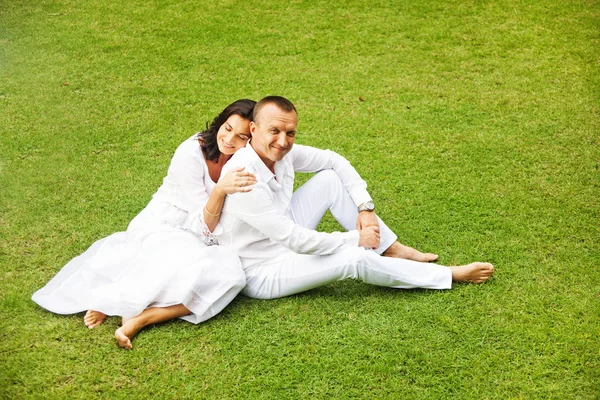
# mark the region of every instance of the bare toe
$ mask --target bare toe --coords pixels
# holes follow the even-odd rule
[[[437,254],[427,253],[423,254],[422,253],[423,259],[420,261],[425,262],[431,262],[436,261],[439,257]]]
[[[456,267],[451,267],[452,275],[452,279],[457,282],[461,282],[482,283],[488,280],[493,275],[494,271],[493,265],[489,263],[476,262],[464,266]]]
[[[102,324],[107,317],[107,315],[98,311],[90,310],[88,310],[85,315],[84,318],[84,322],[85,326],[91,329],[98,325]]]
[[[422,262],[432,262],[438,260],[438,255],[431,253],[423,253],[413,248],[403,245],[397,241],[382,253],[383,256],[396,258],[400,258]]]
[[[408,248],[408,250],[404,252],[401,258],[422,262],[432,262],[437,260],[438,259],[438,255],[437,254],[429,253],[422,253],[414,249]]]

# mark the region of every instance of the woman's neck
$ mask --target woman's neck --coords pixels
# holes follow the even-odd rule
[[[233,156],[231,155],[220,154],[218,159],[216,163],[218,165],[222,166]]]
[[[211,180],[216,183],[220,176],[222,169],[225,164],[231,157],[231,155],[220,154],[219,159],[218,157],[217,161],[206,160],[206,162]]]

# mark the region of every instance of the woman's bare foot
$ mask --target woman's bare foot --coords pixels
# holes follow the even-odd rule
[[[132,345],[131,341],[136,334],[145,326],[141,320],[142,319],[138,316],[132,318],[128,318],[122,317],[123,325],[115,331],[115,338],[120,347],[127,349],[132,349]]]
[[[102,324],[107,317],[107,315],[101,312],[92,310],[88,310],[85,315],[84,318],[84,322],[85,326],[91,329],[98,325]]]
[[[400,258],[417,261],[424,262],[432,262],[438,260],[438,255],[430,253],[423,253],[413,248],[403,245],[397,241],[382,253],[383,256],[396,258]]]
[[[452,280],[456,282],[461,282],[480,283],[484,282],[490,278],[494,274],[494,269],[493,265],[489,263],[476,262],[464,266],[450,267],[452,274]]]
[[[122,327],[116,330],[115,337],[120,347],[127,349],[132,349],[131,339],[143,328],[146,326],[163,322],[190,314],[190,310],[181,304],[171,306],[165,307],[153,307],[145,309],[143,312],[132,318],[122,317]]]

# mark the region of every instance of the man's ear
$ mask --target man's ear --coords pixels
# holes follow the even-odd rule
[[[255,125],[254,121],[250,121],[250,133],[253,137],[256,127],[256,123]]]

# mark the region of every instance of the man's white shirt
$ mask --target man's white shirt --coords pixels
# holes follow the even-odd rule
[[[359,231],[326,233],[318,232],[301,227],[294,222],[290,206],[294,187],[294,172],[315,172],[332,168],[340,178],[344,186],[357,206],[371,200],[364,181],[346,159],[331,151],[295,144],[292,149],[282,160],[275,163],[275,175],[270,171],[248,142],[246,147],[236,152],[223,168],[221,177],[235,167],[245,167],[245,171],[256,174],[257,182],[252,191],[227,195],[220,220],[219,244],[230,248],[240,257],[244,270],[256,265],[267,264],[292,257],[296,254],[308,254],[323,255],[335,253],[349,246],[358,247]]]

